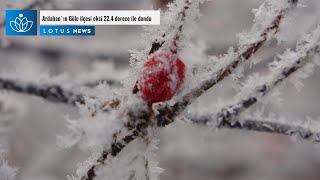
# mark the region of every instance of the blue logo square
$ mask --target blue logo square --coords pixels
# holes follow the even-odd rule
[[[37,34],[37,10],[6,10],[6,35],[9,36],[36,36]]]

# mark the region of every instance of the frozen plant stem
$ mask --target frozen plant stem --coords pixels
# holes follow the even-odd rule
[[[92,88],[95,87],[101,83],[105,83],[111,86],[118,87],[122,86],[120,85],[122,84],[118,81],[113,79],[101,79],[95,82],[90,82],[83,84],[83,86],[92,87]]]
[[[175,52],[177,52],[178,46],[178,44],[177,44],[180,38],[182,31],[182,30],[186,16],[186,13],[188,9],[189,9],[191,4],[190,0],[186,0],[185,3],[185,5],[181,11],[181,12],[178,13],[177,22],[169,28],[167,32],[162,35],[162,38],[165,38],[170,31],[175,30],[176,30],[174,38],[173,37],[172,50]],[[149,52],[149,55],[160,49],[165,42],[166,41],[162,40],[156,39],[155,42],[152,43],[152,46]],[[179,24],[178,28],[177,26],[176,28],[176,24]]]
[[[280,83],[311,61],[312,56],[320,53],[319,41],[320,39],[320,24],[316,30],[311,33],[309,39],[297,45],[297,48],[295,52],[291,52],[290,56],[286,57],[286,53],[282,56],[288,59],[280,59],[281,65],[281,70],[276,69],[279,71],[274,74],[273,75],[273,71],[262,84],[254,87],[247,97],[241,99],[233,104],[223,108],[215,115],[207,117],[197,122],[194,118],[193,121],[195,123],[204,123],[209,125],[211,124],[218,128],[232,128],[258,131],[267,132],[278,133],[288,135],[298,135],[301,139],[311,140],[315,142],[320,142],[320,134],[301,127],[290,127],[292,126],[277,123],[265,122],[261,122],[249,120],[240,121],[236,119],[240,114],[258,102],[260,98],[264,96],[274,88]]]
[[[251,94],[253,95],[251,95],[237,103],[221,110],[222,111],[218,113],[216,118],[218,122],[216,127],[228,126],[232,127],[233,126],[239,126],[241,129],[241,123],[235,123],[234,125],[233,119],[238,116],[244,111],[252,106],[256,103],[257,103],[260,97],[264,96],[269,92],[277,85],[281,82],[283,81],[295,72],[306,64],[310,54],[315,53],[315,52],[319,53],[319,46],[317,45],[308,51],[305,55],[300,57],[289,67],[285,67],[281,73],[276,75],[274,79],[269,82],[265,82],[265,84],[257,87],[255,89]]]
[[[95,164],[90,167],[85,176],[81,177],[81,180],[93,180],[96,176],[95,168],[99,166],[104,165],[106,160],[111,156],[114,157],[118,155],[128,144],[139,137],[145,137],[147,133],[146,130],[148,127],[152,126],[153,113],[150,108],[148,111],[146,111],[142,110],[137,113],[133,112],[127,112],[126,116],[128,116],[129,120],[127,124],[125,124],[125,127],[130,131],[131,129],[131,132],[123,138],[119,140],[115,139],[113,143],[111,144],[111,148],[107,148],[105,149],[97,160]],[[139,118],[139,122],[135,122],[138,120]]]
[[[102,153],[102,154],[97,161],[100,164],[98,165],[103,165],[105,160],[111,155],[113,157],[117,156],[122,150],[125,147],[131,142],[137,138],[139,133],[137,132],[139,131],[134,130],[133,132],[122,139],[118,141],[116,141],[111,145],[111,149],[104,150]],[[82,177],[81,180],[93,180],[96,176],[95,169],[97,165],[94,165],[88,170],[87,175]]]
[[[213,72],[211,78],[203,81],[200,86],[195,88],[185,95],[183,97],[181,101],[177,102],[172,106],[166,106],[158,110],[161,113],[157,116],[158,122],[158,126],[165,126],[169,124],[195,100],[212,87],[220,82],[225,78],[231,74],[232,69],[234,69],[242,62],[249,59],[253,54],[259,50],[262,46],[270,37],[278,32],[280,27],[280,24],[286,13],[293,7],[297,5],[298,0],[289,0],[289,2],[292,6],[289,8],[281,10],[272,22],[260,35],[261,39],[254,43],[247,45],[242,46],[238,48],[237,55],[231,63],[216,72]]]
[[[65,90],[61,87],[57,85],[38,85],[31,83],[21,82],[13,80],[6,79],[0,78],[0,89],[12,91],[19,93],[32,95],[36,96],[41,97],[46,100],[53,102],[58,102],[72,105],[76,105],[76,103],[84,103],[84,99],[82,95],[73,93],[73,92]]]
[[[280,134],[289,136],[293,136],[295,135],[302,139],[311,141],[315,143],[320,143],[320,132],[314,132],[309,129],[299,126],[292,126],[287,124],[274,122],[265,121],[248,119],[239,119],[235,118],[232,123],[228,121],[221,121],[221,122],[218,126],[219,129],[225,128],[228,129],[235,129],[253,131],[271,133],[276,134]],[[206,117],[198,119],[195,118],[189,119],[193,122],[197,124],[202,124],[206,125],[208,122],[213,121],[213,117]]]

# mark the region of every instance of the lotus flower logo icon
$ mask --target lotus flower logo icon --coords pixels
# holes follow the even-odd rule
[[[31,29],[33,25],[33,21],[28,21],[28,20],[23,14],[19,14],[19,17],[16,17],[14,21],[10,21],[10,25],[13,31],[14,30],[16,32],[22,33],[27,32]]]

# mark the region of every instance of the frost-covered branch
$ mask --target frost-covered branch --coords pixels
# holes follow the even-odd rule
[[[193,101],[199,97],[205,92],[231,74],[233,69],[237,68],[238,65],[248,59],[256,52],[261,48],[263,44],[267,41],[275,34],[279,31],[281,21],[286,13],[291,9],[297,5],[298,0],[289,0],[287,5],[282,9],[278,10],[279,12],[274,18],[271,22],[260,34],[254,41],[248,44],[244,44],[241,42],[236,52],[232,52],[230,58],[227,54],[227,59],[223,59],[220,69],[216,69],[208,75],[206,80],[202,81],[200,85],[183,96],[182,100],[176,103],[172,107],[166,106],[159,110],[160,114],[158,116],[158,126],[164,126],[172,122],[176,116],[177,116],[187,108]],[[256,24],[251,28],[255,30]],[[266,5],[264,4],[259,9]],[[258,32],[254,32],[257,34]]]
[[[73,92],[66,90],[61,87],[57,85],[40,85],[32,83],[21,82],[16,80],[6,79],[0,78],[0,89],[12,91],[19,93],[32,95],[37,96],[49,101],[53,102],[57,102],[69,104],[74,105],[77,103],[84,103],[84,100],[82,95],[73,93]]]
[[[155,40],[152,44],[149,54],[153,54],[155,51],[159,50],[166,41],[164,40],[170,31],[174,30],[175,31],[171,49],[172,50],[176,52],[178,47],[178,45],[177,44],[181,36],[183,25],[184,27],[186,17],[186,13],[188,9],[189,9],[191,4],[190,0],[185,0],[184,5],[182,10],[178,13],[177,18],[174,24],[168,29],[166,33],[163,34],[161,39],[155,39]]]
[[[128,134],[118,140],[114,138],[114,142],[110,146],[106,146],[99,157],[97,159],[88,169],[89,169],[81,178],[81,180],[93,180],[96,176],[96,169],[108,164],[106,161],[112,158],[117,156],[126,146],[134,140],[140,137],[143,138],[148,134],[148,128],[152,126],[153,123],[152,118],[154,117],[151,109],[149,108],[145,109],[140,107],[136,105],[138,107],[131,107],[135,110],[126,110],[122,116],[128,118],[125,124],[125,128],[130,132]],[[120,132],[115,132],[114,137],[118,137]],[[146,102],[140,101],[144,104]]]
[[[139,136],[139,132],[136,130],[135,129],[132,133],[126,136],[120,140],[116,140],[115,142],[111,144],[111,148],[109,149],[104,150],[101,155],[98,159],[97,162],[100,164],[93,165],[88,171],[86,175],[81,178],[81,180],[93,180],[96,176],[95,168],[97,168],[97,166],[100,166],[105,164],[105,160],[110,156],[114,157],[118,155],[128,144],[134,140]]]
[[[287,78],[299,69],[306,65],[310,60],[311,56],[315,53],[319,53],[319,46],[320,30],[320,26],[309,36],[312,36],[312,39],[308,39],[308,41],[303,41],[298,44],[296,52],[290,51],[285,52],[281,57],[280,55],[280,61],[276,60],[270,65],[272,73],[268,77],[264,78],[259,77],[252,81],[250,80],[243,88],[243,92],[238,95],[240,101],[234,104],[222,109],[217,115],[218,124],[222,123],[225,121],[232,121],[233,118],[237,116],[242,112],[258,102],[260,98],[264,96],[269,92],[276,86]],[[249,90],[248,93],[244,91]],[[250,91],[251,87],[252,88],[254,89]],[[265,79],[264,81],[260,79]],[[252,87],[254,85],[258,86]]]
[[[234,103],[226,107],[222,107],[220,111],[211,115],[203,115],[199,122],[214,126],[218,128],[234,128],[277,133],[289,135],[297,134],[304,139],[311,139],[315,142],[319,142],[319,132],[313,132],[305,128],[272,122],[263,122],[249,120],[239,121],[237,118],[240,114],[258,102],[264,96],[268,93],[280,83],[291,76],[293,73],[311,63],[315,63],[310,59],[315,55],[320,53],[320,24],[310,35],[305,36],[303,40],[298,42],[296,50],[292,51],[287,50],[284,54],[280,55],[274,62],[270,63],[270,69],[271,73],[266,77],[253,77],[242,87],[242,91],[236,97]],[[192,118],[194,123],[199,123],[193,118]],[[319,61],[314,64],[320,65]]]
[[[258,120],[246,119],[234,119],[232,123],[228,121],[223,121],[218,124],[217,128],[235,129],[253,131],[271,133],[280,134],[290,136],[295,136],[301,139],[311,141],[315,143],[319,143],[320,141],[320,132],[316,132],[304,127],[300,126],[295,126],[283,123],[274,122]],[[205,125],[213,120],[213,117],[204,116],[199,119],[193,119],[195,118],[189,119],[193,122],[197,124],[201,124]]]
[[[126,71],[122,69],[116,69],[113,63],[98,62],[94,62],[89,68],[88,66],[86,71],[82,71],[82,73],[63,73],[53,77],[46,74],[41,75],[40,78],[34,77],[33,76],[32,81],[23,80],[15,74],[13,74],[10,76],[4,74],[0,78],[0,89],[22,93],[28,95],[33,95],[44,98],[49,101],[63,103],[71,105],[75,105],[76,102],[83,104],[85,99],[82,97],[86,95],[92,98],[96,98],[96,94],[93,92],[101,88],[102,85],[105,88],[109,88],[109,86],[120,86],[120,78],[126,74]],[[106,107],[105,105],[100,105],[103,111]],[[43,83],[45,79],[46,83]],[[114,101],[117,101],[116,97]]]
[[[122,84],[118,81],[113,79],[100,79],[102,80],[98,80],[93,82],[88,82],[82,85],[89,87],[94,87],[100,84],[101,83],[105,83],[111,86],[120,87],[121,85]]]

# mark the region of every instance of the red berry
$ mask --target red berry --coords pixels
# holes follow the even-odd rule
[[[154,56],[145,63],[141,73],[139,81],[140,85],[139,86],[143,96],[151,103],[162,102],[171,99],[174,95],[181,87],[184,81],[185,73],[185,64],[180,60],[176,54],[170,51],[171,52],[156,52]]]

